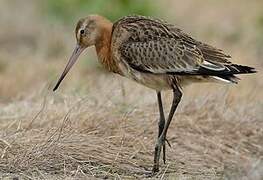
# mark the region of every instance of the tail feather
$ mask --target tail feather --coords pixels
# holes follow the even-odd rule
[[[235,64],[232,64],[228,65],[224,65],[225,68],[221,69],[215,69],[208,68],[205,66],[201,66],[197,73],[204,75],[223,76],[231,75],[236,74],[241,74],[256,73],[256,72],[255,68],[247,66],[239,65]]]
[[[228,70],[228,72],[227,73],[223,73],[219,75],[216,76],[222,79],[226,80],[230,82],[238,84],[237,83],[241,79],[234,75],[237,74],[244,74],[255,73],[257,72],[255,68],[247,66],[240,65],[234,64],[230,65],[226,65],[226,67]]]
[[[215,79],[220,79],[228,82],[237,83],[240,79],[236,76],[234,75],[239,74],[244,74],[255,73],[257,72],[255,68],[252,67],[235,64],[232,64],[228,65],[224,65],[225,68],[222,70],[217,70],[219,69],[213,70],[210,68],[206,68],[206,66],[202,66],[199,70],[200,75],[201,74],[208,75],[216,77],[219,77]]]
[[[232,64],[230,65],[226,65],[226,68],[228,68],[230,72],[230,73],[235,74],[244,74],[251,73],[255,73],[257,72],[255,68],[247,66],[240,65],[236,64]]]
[[[226,76],[222,75],[218,75],[220,76],[215,76],[222,80],[224,80],[228,82],[231,82],[237,84],[240,79],[241,78],[236,77],[238,76],[232,75],[224,75]]]
[[[255,73],[257,72],[255,68],[252,67],[235,64],[217,64],[209,62],[205,62],[196,70],[191,71],[175,72],[166,72],[167,74],[176,75],[194,75],[211,76],[215,78],[216,79],[220,80],[234,83],[238,83],[239,78],[236,76],[234,75],[240,74],[244,74]]]

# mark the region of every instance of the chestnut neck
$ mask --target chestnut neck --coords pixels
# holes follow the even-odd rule
[[[115,61],[112,59],[111,54],[111,42],[112,26],[113,26],[111,22],[107,22],[102,25],[100,31],[99,36],[96,41],[95,48],[96,46],[96,51],[100,62],[108,71],[112,72],[119,73],[119,69]]]

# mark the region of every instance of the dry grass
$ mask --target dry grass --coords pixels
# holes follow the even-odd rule
[[[130,178],[142,178],[151,167],[154,141],[156,134],[158,112],[153,98],[154,94],[135,86],[134,90],[125,89],[116,90],[118,83],[113,84],[108,80],[106,84],[108,88],[105,92],[102,88],[95,93],[90,93],[85,97],[77,95],[66,96],[62,94],[54,95],[44,92],[32,99],[10,104],[2,110],[8,114],[1,116],[1,153],[0,168],[5,175],[18,174],[25,177],[34,178],[39,177],[48,178],[52,175],[57,178],[72,177]],[[248,103],[239,103],[237,99],[230,99],[225,90],[221,87],[222,93],[199,97],[192,101],[185,96],[176,117],[176,121],[172,124],[168,135],[173,147],[168,149],[168,163],[162,166],[162,171],[156,177],[161,178],[165,172],[165,177],[191,177],[213,179],[228,177],[262,177],[262,155],[263,123],[261,118],[262,106],[256,106],[254,102]],[[123,94],[123,90],[127,94],[131,93],[143,95],[141,97],[127,97]],[[107,79],[117,80],[113,76]]]
[[[118,76],[108,74],[100,70],[94,62],[94,52],[90,49],[89,68],[85,64],[84,59],[80,60],[64,82],[58,93],[54,93],[50,90],[64,65],[74,41],[72,34],[59,25],[51,25],[42,20],[39,24],[38,10],[32,0],[27,6],[23,6],[17,1],[10,5],[7,1],[0,1],[1,22],[8,22],[8,26],[4,26],[0,34],[0,70],[0,177],[5,178],[20,177],[26,179],[89,179],[93,178],[128,179],[137,179],[148,178],[147,174],[151,170],[155,140],[157,133],[158,111],[156,101],[155,92]],[[262,179],[263,175],[263,92],[262,73],[243,78],[239,85],[214,85],[210,84],[194,85],[185,89],[183,100],[180,106],[168,132],[168,138],[173,147],[167,149],[167,164],[162,165],[161,172],[151,179]],[[224,3],[203,5],[187,0],[185,4],[175,1],[176,5],[171,11],[178,17],[176,21],[188,30],[218,46],[228,50],[235,58],[235,62],[243,63],[256,66],[262,72],[262,57],[258,52],[255,44],[248,46],[249,42],[256,42],[252,21],[261,11],[256,8],[261,2],[253,0],[255,10],[248,15],[241,10],[246,7],[241,2],[238,9],[235,3],[230,3],[228,8],[224,9]],[[229,29],[228,23],[234,23],[234,27],[242,27],[242,34],[237,42],[233,43],[224,34],[237,31],[233,27]],[[24,17],[16,15],[17,19],[13,19],[8,10],[23,7]],[[171,93],[165,92],[165,105],[167,112],[171,99]],[[195,17],[195,10],[199,8],[205,17]],[[210,28],[221,36],[211,35],[205,31]],[[29,17],[35,26],[26,26]],[[179,15],[186,11],[190,13],[182,19]],[[211,16],[220,19],[211,23]],[[232,7],[232,17],[228,14]],[[227,14],[232,18],[226,19]],[[219,21],[223,17],[225,22]],[[51,33],[52,37],[46,37]]]

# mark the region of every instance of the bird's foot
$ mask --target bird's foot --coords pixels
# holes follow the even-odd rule
[[[166,153],[165,155],[166,149],[165,142],[168,142],[166,138],[164,137],[166,136],[161,135],[158,139],[158,140],[155,147],[154,159],[154,163],[153,168],[152,170],[153,174],[159,171],[159,162],[161,150],[162,147],[163,149],[163,160],[165,164],[166,158]],[[167,144],[170,146],[170,143]]]

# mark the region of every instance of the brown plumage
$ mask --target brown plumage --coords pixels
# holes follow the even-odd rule
[[[90,46],[95,45],[98,58],[101,63],[108,71],[120,74],[139,83],[156,90],[160,114],[158,138],[155,148],[153,172],[159,171],[159,161],[161,150],[163,151],[163,160],[165,163],[165,142],[167,142],[166,135],[174,113],[182,97],[181,87],[192,82],[213,81],[220,81],[237,83],[238,79],[235,74],[255,73],[255,69],[250,67],[234,64],[229,61],[231,57],[227,55],[221,50],[209,45],[196,40],[183,32],[175,26],[166,22],[159,20],[141,16],[128,16],[124,17],[113,24],[104,17],[96,15],[91,15],[80,20],[77,25],[75,32],[77,41],[77,45],[66,67],[54,89],[55,91],[67,73],[76,61],[78,57],[84,49]],[[170,112],[166,122],[163,110],[161,95],[161,91],[167,89],[173,90],[174,96]]]

